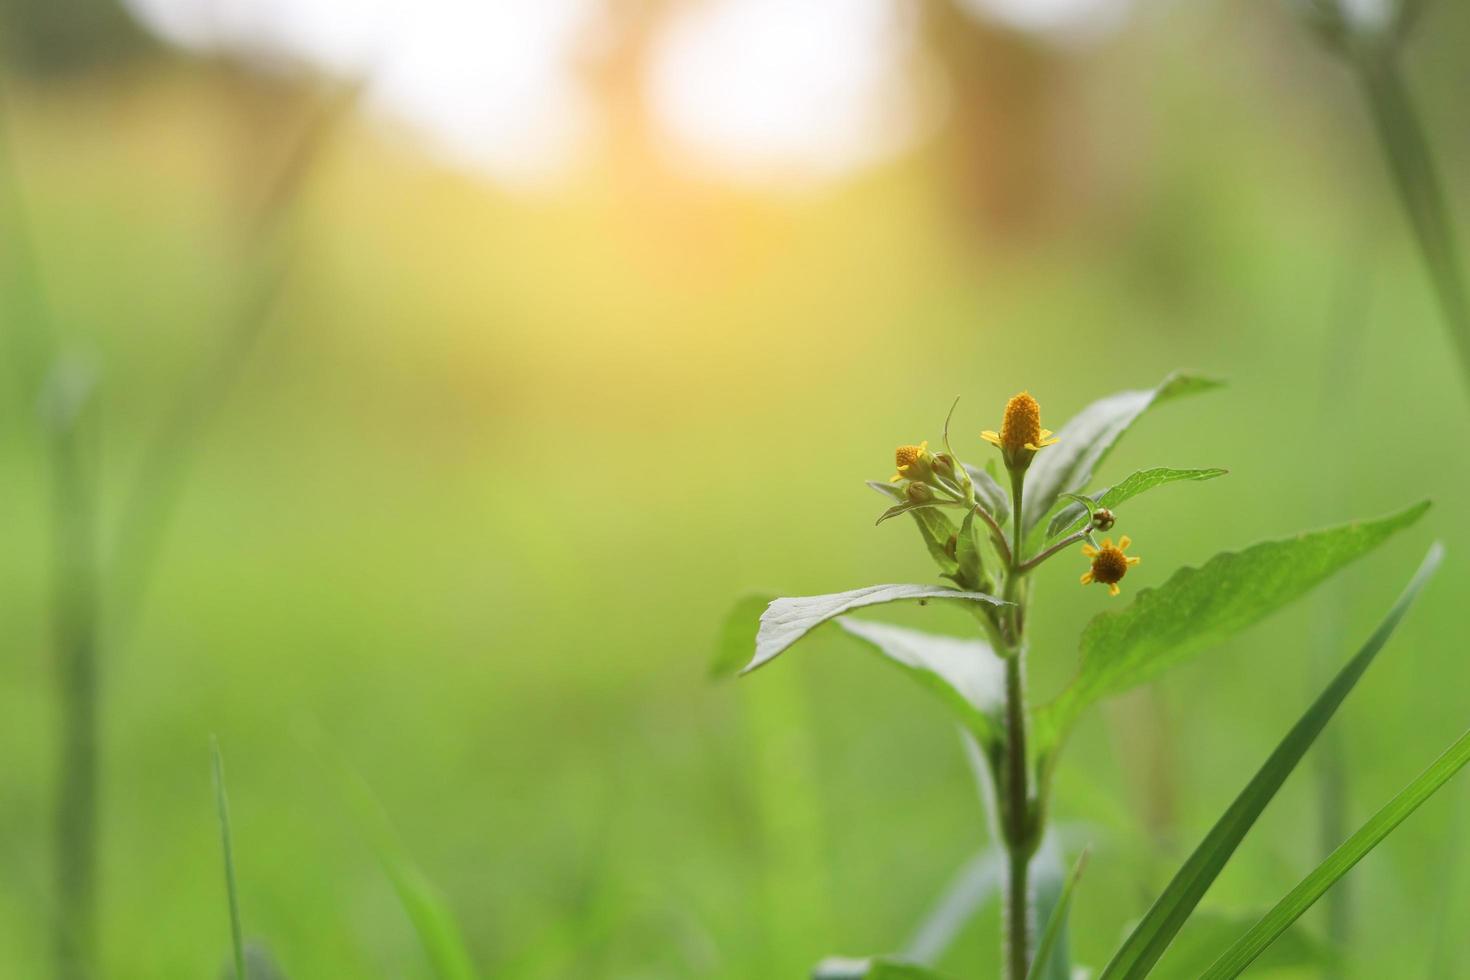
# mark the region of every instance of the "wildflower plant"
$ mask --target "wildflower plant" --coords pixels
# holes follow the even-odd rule
[[[1427,501],[1377,520],[1361,521],[1217,554],[1200,566],[1177,569],[1160,585],[1129,596],[1128,573],[1139,561],[1129,536],[1097,537],[1126,525],[1135,498],[1164,484],[1206,481],[1226,474],[1219,468],[1148,468],[1092,491],[1095,471],[1124,433],[1153,407],[1214,388],[1216,381],[1174,374],[1152,389],[1127,391],[1096,401],[1054,433],[1043,427],[1041,405],[1025,391],[1007,401],[998,429],[979,433],[994,450],[981,466],[957,456],[946,420],[938,453],[922,442],[897,448],[893,477],[868,484],[890,502],[877,523],[908,515],[945,583],[873,585],[842,593],[775,599],[761,613],[750,656],[750,603],[739,604],[723,635],[720,670],[744,662],[743,674],[766,666],[823,623],[832,622],[933,692],[964,734],[985,799],[1002,903],[1002,976],[1007,980],[1073,976],[1066,936],[1066,913],[1082,864],[1065,877],[1056,835],[1048,832],[1054,775],[1069,733],[1087,709],[1104,698],[1141,684],[1292,601],[1423,516]],[[1386,619],[1287,735],[1098,975],[1103,980],[1148,976],[1248,830],[1377,653],[1439,561],[1437,544]],[[1080,586],[1104,585],[1119,605],[1097,615],[1082,631],[1077,672],[1059,694],[1039,703],[1028,695],[1029,626],[1037,614],[1032,575],[1041,565],[1060,557],[1085,563]],[[1255,926],[1222,952],[1205,977],[1235,977],[1335,881],[1470,758],[1469,732]],[[972,615],[980,636],[970,641],[849,617],[856,609],[902,601],[957,603]],[[822,979],[940,977],[931,966],[942,950],[931,943],[901,955],[823,961],[814,975]]]

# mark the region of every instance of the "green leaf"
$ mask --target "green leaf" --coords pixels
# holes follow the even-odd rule
[[[977,499],[993,517],[997,524],[1004,526],[1010,515],[1010,495],[987,470],[967,464],[963,464],[972,481]]]
[[[1005,677],[1003,662],[987,643],[926,633],[881,623],[843,617],[835,620],[842,629],[868,644],[940,698],[963,725],[985,744],[995,744],[1001,736],[997,715],[1003,702]]]
[[[1214,643],[1253,624],[1304,593],[1342,567],[1376,547],[1394,533],[1414,523],[1430,506],[1424,502],[1388,517],[1257,544],[1242,551],[1217,554],[1202,566],[1180,568],[1160,587],[1142,590],[1126,609],[1096,615],[1082,633],[1080,672],[1055,700],[1038,712],[1038,745],[1044,750],[1061,739],[1081,712],[1097,700],[1138,685]]]
[[[248,980],[245,946],[243,941],[229,809],[224,777],[222,759],[217,738],[212,736],[210,742],[216,806],[223,856],[232,945],[233,975],[238,980]]]
[[[1085,498],[1093,503],[1091,509],[1078,501],[1063,508],[1054,516],[1047,529],[1046,537],[1050,538],[1073,532],[1081,527],[1089,511],[1098,507],[1112,508],[1146,491],[1165,484],[1180,481],[1205,481],[1227,474],[1227,470],[1218,468],[1198,469],[1179,469],[1160,467],[1137,471],[1118,484]],[[1066,493],[1059,495],[1064,498],[1070,496]]]
[[[1155,388],[1122,392],[1094,402],[1066,423],[1057,434],[1059,442],[1037,453],[1027,473],[1023,506],[1023,523],[1026,531],[1037,525],[1049,511],[1062,493],[1080,491],[1089,483],[1096,468],[1127,429],[1150,407],[1177,398],[1219,387],[1220,381],[1176,373],[1169,376]]]
[[[747,661],[756,639],[760,616],[775,597],[764,594],[747,594],[733,604],[720,628],[710,669],[710,676],[715,679],[735,676]]]
[[[884,511],[875,521],[875,525],[880,524],[894,517],[926,508],[955,508],[965,506],[963,502],[945,499],[935,499],[922,502],[907,501],[893,506]]]
[[[967,510],[956,540],[956,558],[959,566],[957,576],[962,587],[974,587],[978,588],[982,586],[982,553],[973,528],[975,513],[974,507]]]
[[[1071,972],[1066,951],[1065,935],[1070,903],[1074,890],[1086,866],[1089,850],[1084,848],[1057,894],[1048,897],[1050,901],[1044,901],[1038,896],[1038,911],[1044,907],[1049,907],[1043,932],[1027,975],[1027,980],[1043,980],[1050,977],[1068,980]],[[1043,883],[1038,881],[1038,893]]]
[[[1216,959],[1219,950],[1241,935],[1259,916],[1198,909],[1150,974],[1150,980],[1198,980]],[[1306,967],[1324,968],[1334,963],[1334,952],[1327,944],[1299,928],[1293,928],[1284,933],[1259,965],[1267,969],[1298,969]]]
[[[891,957],[851,958],[831,957],[819,963],[812,973],[812,980],[949,980],[949,976],[922,965]]]
[[[919,507],[908,511],[913,517],[932,557],[944,575],[952,576],[957,573],[958,565],[955,559],[950,556],[947,550],[948,541],[956,532],[954,523],[936,507]],[[901,501],[905,499],[903,491],[892,484],[875,481],[867,481],[868,486],[889,497]]]
[[[918,585],[877,585],[841,593],[803,597],[781,598],[771,602],[761,617],[755,643],[755,654],[740,673],[748,673],[769,662],[818,625],[855,609],[903,600],[921,600],[942,599],[1003,604],[1002,600],[980,592],[963,592],[938,586]]]
[[[1244,935],[1225,952],[1203,976],[1204,980],[1227,980],[1240,974],[1329,889],[1470,761],[1470,731],[1467,731],[1431,765],[1335,850]]]
[[[954,877],[940,898],[925,915],[904,947],[902,958],[907,961],[929,964],[937,961],[951,945],[964,926],[979,910],[989,898],[998,894],[1003,878],[1003,851],[993,846],[971,858]]]
[[[1104,969],[1098,980],[1138,980],[1147,976],[1265,808],[1390,637],[1407,610],[1436,569],[1442,557],[1442,548],[1436,543],[1405,590],[1366,643],[1329,684],[1278,745],[1267,760],[1201,842]]]

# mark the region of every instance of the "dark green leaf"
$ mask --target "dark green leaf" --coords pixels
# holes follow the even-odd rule
[[[1046,537],[1050,538],[1073,532],[1081,527],[1087,514],[1097,507],[1115,508],[1120,504],[1154,487],[1177,481],[1204,481],[1226,474],[1227,470],[1218,468],[1200,469],[1177,469],[1160,467],[1137,471],[1118,484],[1084,499],[1092,502],[1090,508],[1079,501],[1062,508],[1053,518],[1047,529]],[[1069,494],[1061,494],[1065,499]]]
[[[850,634],[868,644],[940,698],[963,725],[985,744],[992,744],[1000,738],[1000,730],[996,717],[1003,700],[1005,676],[1003,662],[985,642],[931,634],[876,622],[839,617],[837,624]]]
[[[1028,530],[1037,525],[1049,511],[1062,493],[1081,491],[1089,483],[1096,468],[1126,430],[1150,407],[1177,398],[1218,387],[1220,382],[1190,375],[1172,374],[1155,388],[1122,392],[1094,402],[1066,423],[1057,434],[1059,442],[1037,453],[1026,476],[1023,506],[1024,529]]]
[[[960,600],[1000,605],[1002,600],[983,593],[958,591],[937,586],[919,585],[877,585],[841,593],[815,596],[783,598],[771,602],[761,617],[755,643],[755,654],[740,673],[748,673],[769,662],[818,625],[855,609],[903,600]]]
[[[1242,551],[1218,554],[1199,568],[1183,567],[1158,588],[1142,590],[1125,610],[1100,614],[1087,625],[1081,639],[1081,664],[1077,677],[1057,698],[1038,713],[1038,743],[1044,750],[1064,735],[1078,715],[1096,700],[1142,683],[1206,647],[1258,621],[1303,594],[1337,570],[1381,544],[1389,536],[1415,522],[1429,506],[1427,501],[1380,520],[1353,523],[1290,538],[1257,544]]]
[[[733,604],[720,628],[710,672],[711,678],[734,677],[746,662],[755,643],[761,615],[775,597],[763,594],[750,594],[742,597]]]
[[[1316,699],[1193,852],[1105,968],[1098,980],[1138,980],[1148,975],[1264,809],[1377,655],[1442,559],[1442,548],[1437,544],[1432,547],[1409,585],[1366,643]]]
[[[1467,731],[1430,766],[1331,854],[1243,936],[1226,951],[1203,976],[1204,980],[1229,980],[1242,972],[1329,889],[1470,761],[1470,731]]]

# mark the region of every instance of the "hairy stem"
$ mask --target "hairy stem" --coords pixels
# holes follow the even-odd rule
[[[1005,698],[1005,744],[998,781],[1002,806],[1001,834],[1007,854],[1007,882],[1003,922],[1005,980],[1026,980],[1033,933],[1029,881],[1029,863],[1034,847],[1030,800],[1030,774],[1028,766],[1024,661],[1024,592],[1022,552],[1024,470],[1012,470],[1013,535],[1003,593],[1010,613],[1004,655],[1006,675]]]

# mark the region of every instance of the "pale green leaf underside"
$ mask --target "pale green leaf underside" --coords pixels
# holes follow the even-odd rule
[[[1466,732],[1430,766],[1340,846],[1217,960],[1203,976],[1203,980],[1229,980],[1239,975],[1329,889],[1470,761],[1470,732]]]
[[[1029,530],[1040,522],[1063,493],[1079,491],[1088,485],[1096,468],[1122,435],[1142,413],[1152,406],[1172,399],[1205,391],[1220,386],[1220,381],[1176,373],[1169,376],[1155,388],[1122,392],[1094,402],[1068,421],[1057,433],[1058,442],[1037,453],[1027,474],[1023,504],[1024,528]]]
[[[1171,880],[1104,969],[1098,980],[1141,980],[1148,975],[1235,852],[1242,840],[1375,658],[1441,561],[1443,549],[1437,544],[1432,547],[1411,581],[1369,639],[1340,671],[1295,724]]]
[[[993,742],[999,738],[1000,728],[995,719],[1003,701],[1005,677],[1003,662],[986,643],[926,633],[882,623],[840,617],[836,623],[850,634],[871,646],[923,686],[935,693],[959,720],[982,741]]]
[[[815,596],[783,598],[771,602],[761,617],[755,645],[755,654],[740,673],[747,673],[769,662],[817,626],[831,619],[856,609],[903,600],[945,599],[1002,604],[1002,600],[984,593],[959,591],[931,585],[890,585],[873,586],[841,593]]]
[[[1262,619],[1417,520],[1430,505],[1423,502],[1391,516],[1257,544],[1242,551],[1217,554],[1202,566],[1180,568],[1160,587],[1142,590],[1130,605],[1121,611],[1100,614],[1089,623],[1081,637],[1081,662],[1077,677],[1055,700],[1038,712],[1038,741],[1044,750],[1060,738],[1083,710],[1096,701],[1142,683],[1214,643]]]
[[[1220,468],[1184,469],[1159,467],[1137,471],[1119,483],[1091,496],[1095,507],[1115,508],[1122,503],[1151,489],[1169,483],[1183,481],[1205,481],[1224,475],[1229,471]],[[1079,503],[1072,503],[1059,511],[1049,524],[1046,535],[1050,538],[1073,532],[1081,527],[1089,511]]]

